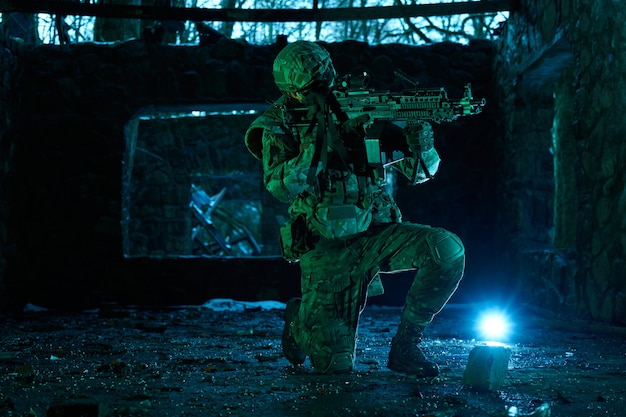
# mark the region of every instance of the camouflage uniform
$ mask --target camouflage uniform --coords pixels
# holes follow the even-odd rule
[[[359,168],[355,154],[338,144],[343,131],[324,102],[312,103],[308,117],[309,125],[294,127],[285,122],[283,109],[290,107],[292,99],[284,95],[264,114],[252,123],[246,135],[247,148],[263,162],[264,182],[267,189],[278,199],[289,203],[290,220],[281,230],[283,253],[287,259],[300,261],[302,298],[299,310],[292,323],[293,338],[301,350],[309,357],[314,368],[321,372],[344,372],[352,369],[359,316],[365,305],[371,282],[381,273],[411,270],[417,271],[403,310],[400,328],[410,328],[419,335],[454,292],[462,276],[464,267],[464,248],[458,237],[443,229],[401,222],[401,214],[394,200],[384,188],[384,180],[369,169]],[[416,183],[424,182],[437,170],[439,158],[433,146],[423,146],[419,154],[425,163],[421,166],[414,157],[407,157],[393,166]],[[425,123],[412,134],[432,139],[431,126]],[[324,157],[316,158],[315,152],[321,146]]]

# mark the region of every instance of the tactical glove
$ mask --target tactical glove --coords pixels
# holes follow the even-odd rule
[[[349,134],[356,133],[360,134],[364,133],[364,125],[370,120],[370,116],[368,114],[364,114],[351,119],[347,120],[343,122],[340,126],[340,132],[343,134]]]
[[[418,155],[422,153],[430,151],[434,146],[434,136],[431,124],[427,122],[422,122],[416,125],[410,125],[405,128],[404,131],[405,136],[410,149],[413,153]]]
[[[364,125],[370,120],[370,116],[368,114],[364,114],[345,121],[339,125],[339,133],[342,141],[347,149],[356,149],[363,141],[365,134],[365,130]]]

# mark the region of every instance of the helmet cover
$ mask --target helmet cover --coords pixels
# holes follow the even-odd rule
[[[314,87],[321,85],[328,87],[332,85],[336,75],[330,55],[327,50],[315,43],[307,41],[297,41],[288,45],[280,51],[275,60],[273,66],[273,70],[274,80],[277,86],[282,93],[288,93],[305,92]]]

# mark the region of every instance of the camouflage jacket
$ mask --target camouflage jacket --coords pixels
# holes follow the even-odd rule
[[[290,203],[289,212],[291,220],[284,228],[293,228],[294,221],[310,235],[326,238],[345,238],[365,230],[372,224],[401,222],[401,214],[394,200],[384,187],[384,178],[372,171],[355,170],[348,151],[338,152],[336,143],[339,139],[336,128],[326,131],[327,158],[315,158],[317,131],[320,127],[318,122],[314,127],[289,125],[284,119],[284,109],[290,102],[284,95],[251,124],[245,136],[246,145],[252,154],[263,162],[263,180],[265,186],[271,194],[281,201]],[[414,157],[407,157],[393,164],[395,168],[417,184],[429,179]],[[435,149],[431,148],[422,155],[431,176],[437,169],[440,160]],[[287,235],[293,230],[281,230],[282,239],[293,238]],[[302,230],[295,233],[301,236]],[[365,172],[361,176],[356,172]]]

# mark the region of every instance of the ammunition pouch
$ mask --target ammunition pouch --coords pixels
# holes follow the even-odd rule
[[[320,204],[316,208],[314,214],[310,220],[311,225],[322,237],[330,239],[341,238],[346,238],[367,230],[372,220],[371,207],[362,208],[354,204],[338,204],[334,205]]]
[[[353,175],[344,176],[340,173],[333,178],[330,174],[321,182],[329,184],[321,194],[321,198],[314,203],[312,214],[308,219],[309,227],[326,239],[347,238],[367,230],[372,222],[372,191],[370,187],[370,179]]]
[[[313,248],[315,243],[320,238],[313,235],[308,229],[306,225],[306,218],[304,214],[299,214],[298,216],[292,217],[280,227],[280,240],[282,257],[291,262],[297,262],[302,255]]]

